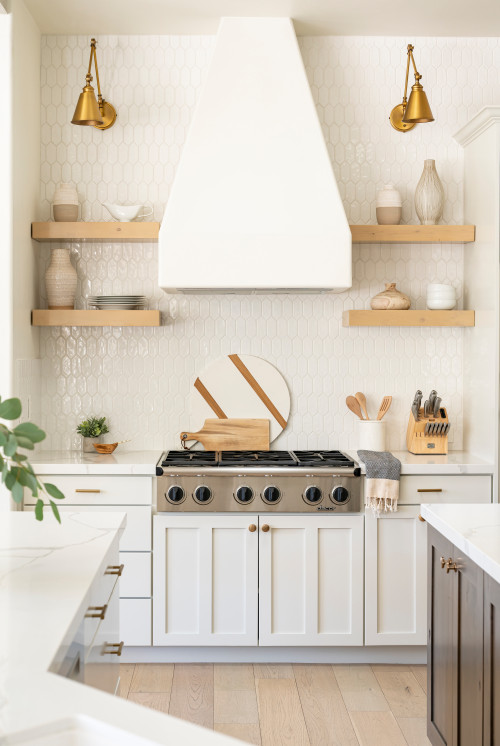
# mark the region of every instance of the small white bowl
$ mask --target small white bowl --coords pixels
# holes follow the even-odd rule
[[[456,305],[456,299],[445,299],[441,300],[437,299],[431,299],[427,298],[427,308],[430,310],[452,310]]]
[[[439,300],[456,300],[456,296],[455,294],[433,293],[428,293],[426,297],[428,298],[426,299]]]

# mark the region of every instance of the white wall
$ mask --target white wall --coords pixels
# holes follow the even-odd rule
[[[12,299],[12,181],[11,136],[12,107],[11,52],[12,18],[10,14],[0,13],[0,68],[2,72],[2,94],[0,112],[0,186],[0,396],[6,398],[13,393],[13,369],[12,365],[13,355],[13,331],[12,320],[13,316]]]
[[[425,286],[430,282],[454,283],[463,305],[463,246],[354,246],[352,290],[333,296],[166,296],[157,288],[157,246],[149,244],[111,245],[73,245],[72,255],[79,275],[77,305],[83,308],[90,293],[144,292],[163,311],[166,325],[159,329],[44,329],[41,335],[43,423],[48,430],[50,447],[78,446],[75,425],[85,413],[104,413],[110,418],[115,439],[134,437],[131,448],[175,446],[179,431],[189,428],[189,391],[196,376],[211,359],[232,352],[252,353],[267,358],[283,372],[293,396],[290,425],[276,444],[281,447],[357,446],[356,419],[345,407],[345,395],[365,390],[373,413],[385,393],[395,396],[387,421],[389,429],[388,448],[404,448],[408,413],[415,389],[437,388],[450,412],[453,449],[462,446],[463,406],[463,331],[455,329],[342,328],[342,310],[369,307],[370,298],[392,280],[412,298],[413,308],[425,308]],[[463,223],[463,152],[452,136],[483,104],[500,100],[500,39],[414,39],[415,55],[436,121],[401,135],[389,126],[389,110],[402,99],[407,39],[388,37],[302,37],[300,46],[347,215],[351,223],[375,222],[375,195],[384,183],[393,182],[403,194],[403,223],[416,222],[412,197],[426,158],[435,158],[446,193],[444,223]],[[213,37],[177,37],[111,36],[97,38],[102,92],[118,109],[116,126],[106,132],[69,124],[88,62],[88,37],[50,36],[42,38],[41,217],[49,220],[51,199],[58,181],[73,181],[79,189],[83,220],[110,219],[100,202],[152,203],[155,219],[161,220],[197,96],[210,60]],[[41,245],[41,278],[49,258],[49,247]],[[40,290],[42,303],[46,300],[42,279]]]

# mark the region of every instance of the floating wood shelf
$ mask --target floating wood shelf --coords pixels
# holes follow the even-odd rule
[[[475,225],[350,225],[353,243],[469,243],[475,241]]]
[[[34,240],[41,242],[71,241],[94,242],[144,242],[157,241],[160,223],[156,222],[81,222],[36,222],[32,223],[31,235]]]
[[[32,326],[75,326],[88,327],[92,326],[99,327],[109,326],[118,327],[126,326],[137,327],[160,327],[160,311],[156,310],[69,310],[58,309],[54,310],[32,310]]]
[[[352,310],[343,312],[343,326],[373,326],[440,327],[473,327],[475,323],[475,312],[471,310],[453,310],[449,311],[417,310],[393,311]]]
[[[32,222],[32,239],[41,242],[72,241],[93,242],[143,242],[158,241],[160,222],[130,222],[126,223],[114,222],[50,222]],[[419,225],[351,225],[352,241],[358,243],[467,243],[475,241],[475,225],[433,225],[429,226]]]

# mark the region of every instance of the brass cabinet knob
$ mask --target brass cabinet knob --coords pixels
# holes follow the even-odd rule
[[[101,606],[89,606],[85,615],[85,618],[97,618],[103,620],[105,617],[107,609],[107,605]]]
[[[105,575],[117,575],[119,578],[122,574],[124,569],[124,564],[122,564],[118,566],[114,565],[111,565],[106,568]]]
[[[270,530],[270,526],[268,524],[264,524],[262,527],[262,531],[264,532],[268,532]]]
[[[124,643],[122,640],[120,643],[106,643],[102,651],[105,656],[107,654],[121,656]],[[110,648],[112,649],[105,649]]]
[[[426,522],[424,518],[419,514],[418,517],[419,521],[424,522]]]
[[[250,524],[248,528],[249,531],[251,532],[255,532],[257,527],[256,526],[255,524]]]
[[[441,555],[440,560],[441,567],[443,570],[446,564],[446,561],[444,557],[442,556]]]
[[[458,572],[458,567],[456,562],[454,562],[452,558],[449,558],[447,562],[446,563],[446,571],[447,575],[452,569],[454,572]]]

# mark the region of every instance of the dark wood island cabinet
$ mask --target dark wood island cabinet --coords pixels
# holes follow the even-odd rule
[[[428,585],[430,597],[428,607],[428,736],[433,746],[500,746],[500,684],[496,680],[500,674],[500,585],[437,531],[429,525],[428,542]]]

